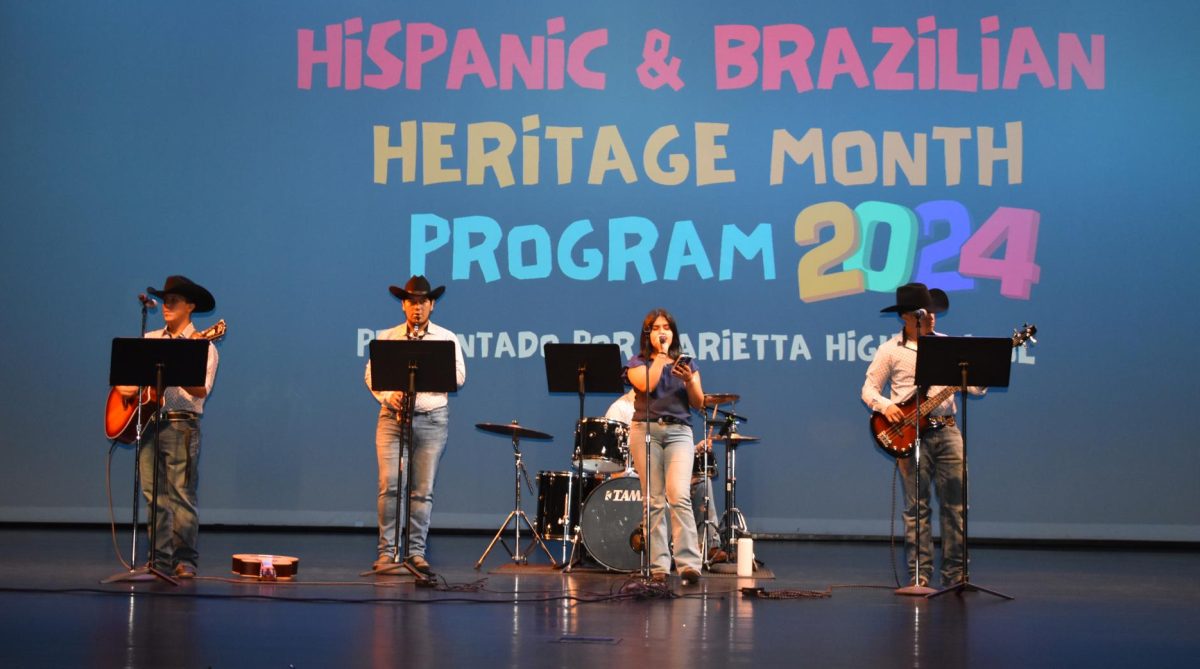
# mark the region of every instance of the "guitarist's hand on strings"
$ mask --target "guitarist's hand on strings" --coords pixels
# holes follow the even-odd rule
[[[396,411],[401,411],[404,398],[404,391],[393,391],[386,401],[388,407]]]
[[[904,417],[904,411],[896,404],[891,404],[881,411],[890,424],[894,424],[900,422]]]

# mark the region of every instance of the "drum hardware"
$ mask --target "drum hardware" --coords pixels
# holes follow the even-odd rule
[[[506,548],[515,564],[527,564],[529,555],[533,552],[534,546],[540,546],[550,559],[552,565],[557,567],[557,563],[538,531],[530,521],[521,504],[521,480],[524,479],[532,494],[533,490],[524,464],[519,442],[522,437],[530,439],[552,439],[551,435],[521,426],[514,420],[509,424],[478,423],[475,427],[486,432],[511,436],[514,459],[514,506],[475,565],[475,569],[479,569],[498,541]],[[532,540],[523,551],[521,545],[521,525],[523,521],[532,535]],[[513,522],[514,544],[511,549],[501,537]]]
[[[717,422],[724,422],[725,419],[729,419],[741,422],[749,422],[748,418],[739,415],[730,411],[725,411],[716,407],[715,413],[725,417]]]
[[[701,559],[705,569],[711,571],[712,560],[710,556],[709,535],[710,528],[718,538],[721,533],[719,524],[716,519],[712,499],[712,479],[718,476],[717,464],[712,460],[711,441],[705,441],[694,457],[693,474],[693,482],[698,480],[703,489],[701,516],[703,520],[697,529],[700,534],[700,541]],[[708,513],[713,508],[713,514]]]
[[[736,458],[737,448],[742,444],[758,442],[760,438],[736,434],[736,423],[731,425],[729,434],[717,437],[713,440],[724,442],[725,448],[726,471],[725,494],[725,511],[722,517],[722,524],[725,528],[725,534],[724,538],[727,553],[732,559],[736,554],[737,539],[741,536],[749,536],[746,520],[744,515],[737,506],[736,499]]]
[[[719,528],[725,528],[720,533],[724,550],[731,559],[736,556],[736,539],[740,536],[749,534],[745,518],[736,504],[736,450],[739,445],[758,441],[757,437],[742,435],[737,432],[739,422],[749,422],[746,418],[731,410],[720,409],[720,404],[735,404],[741,396],[731,393],[705,394],[705,418],[708,443],[720,441],[725,443],[725,463],[724,510]],[[706,567],[712,569],[709,557],[708,534],[706,530],[701,539],[701,555]],[[704,504],[707,509],[707,497],[708,489],[706,485]]]

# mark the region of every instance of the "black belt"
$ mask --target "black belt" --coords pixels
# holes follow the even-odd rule
[[[661,416],[649,421],[641,420],[637,420],[637,422],[657,423],[661,425],[669,424],[674,425],[690,426],[691,424],[686,420],[673,416]]]
[[[166,411],[166,419],[171,421],[182,420],[197,420],[200,414],[190,411]]]
[[[929,416],[929,423],[926,429],[936,430],[947,426],[956,427],[955,415],[939,415],[937,416]]]

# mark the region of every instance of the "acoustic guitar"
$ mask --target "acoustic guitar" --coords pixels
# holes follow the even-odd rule
[[[262,554],[233,554],[232,559],[232,570],[236,575],[271,581],[291,579],[298,573],[299,558],[289,556]]]
[[[134,442],[139,431],[146,426],[153,417],[158,398],[154,388],[148,387],[142,389],[140,395],[129,397],[122,396],[114,386],[110,391],[106,404],[105,415],[105,432],[108,439],[128,444]],[[222,319],[211,327],[193,334],[192,338],[216,341],[226,335],[226,321]],[[139,405],[142,409],[140,424],[135,420]]]
[[[930,413],[960,389],[958,386],[948,386],[926,398],[918,408],[915,396],[895,405],[905,414],[897,423],[890,423],[882,412],[873,412],[870,421],[871,432],[877,444],[890,455],[897,458],[906,458],[911,456],[917,433],[917,420],[922,431],[932,428]],[[1037,332],[1037,326],[1027,324],[1013,333],[1012,342],[1014,349],[1033,339]]]

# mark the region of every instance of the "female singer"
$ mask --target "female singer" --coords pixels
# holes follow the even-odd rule
[[[629,441],[635,468],[640,478],[644,503],[649,505],[650,566],[654,580],[664,582],[671,568],[671,554],[666,525],[665,508],[670,507],[675,562],[684,585],[695,584],[700,576],[701,561],[697,532],[691,504],[690,487],[694,456],[690,406],[700,410],[703,406],[703,394],[699,371],[689,357],[682,357],[675,320],[666,310],[654,309],[644,318],[639,355],[631,358],[625,370],[625,378],[635,389],[635,408]],[[649,472],[646,461],[647,445],[650,453]]]

